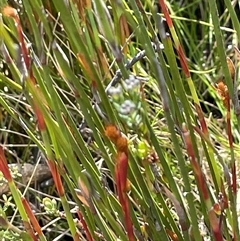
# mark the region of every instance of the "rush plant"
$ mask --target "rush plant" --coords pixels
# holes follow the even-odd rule
[[[23,0],[21,1],[1,1],[0,32],[0,52],[2,63],[0,75],[0,142],[0,191],[1,197],[0,219],[2,240],[61,240],[101,240],[112,241],[157,240],[190,241],[215,240],[240,241],[239,222],[239,173],[240,111],[238,94],[240,26],[238,16],[240,11],[237,1],[167,1],[163,0],[153,1],[130,0],[126,1]],[[17,174],[10,169],[12,162],[22,166]],[[34,166],[33,171],[24,170],[25,165],[30,163]]]

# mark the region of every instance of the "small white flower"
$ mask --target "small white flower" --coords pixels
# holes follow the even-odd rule
[[[120,108],[120,113],[124,115],[125,115],[129,114],[135,110],[136,106],[131,100],[125,100],[122,104]]]
[[[114,96],[118,96],[122,94],[122,88],[119,84],[117,87],[113,87],[113,86],[109,88],[108,93],[109,95]]]
[[[137,79],[134,75],[130,75],[128,79],[125,80],[123,84],[125,85],[123,86],[127,89],[125,90],[131,90],[139,87],[140,86],[140,82],[139,79]]]

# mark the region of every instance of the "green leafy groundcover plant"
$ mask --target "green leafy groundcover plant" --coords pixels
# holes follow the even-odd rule
[[[238,221],[238,189],[239,129],[238,70],[240,27],[238,18],[239,8],[237,1],[225,0],[223,5],[215,1],[143,1],[139,0],[117,1],[23,0],[22,2],[2,1],[0,25],[2,70],[0,74],[1,136],[0,159],[1,183],[8,184],[9,192],[1,196],[0,237],[4,240],[61,240],[68,240],[123,240],[197,240],[240,240]],[[35,170],[22,190],[13,175],[8,164],[15,162],[22,164],[29,162],[32,156],[36,170],[40,163],[48,165],[54,183],[53,187],[37,188],[30,187],[31,180],[35,175]],[[33,154],[35,149],[41,154],[42,159]]]

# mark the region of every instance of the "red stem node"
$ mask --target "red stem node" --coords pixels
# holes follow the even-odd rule
[[[170,16],[166,5],[164,0],[159,0],[159,3],[161,7],[163,13],[166,19],[167,23],[169,27],[170,28],[174,27],[173,26],[172,20]]]
[[[184,72],[186,76],[186,78],[190,78],[190,73],[187,62],[185,54],[181,45],[179,45],[178,48],[178,53],[180,58],[180,62],[182,66]]]
[[[55,162],[51,160],[48,160],[48,164],[54,180],[54,182],[56,186],[59,196],[62,197],[64,194],[64,190],[60,174],[59,174],[57,166]]]
[[[117,156],[116,166],[115,167],[116,181],[117,189],[120,203],[122,206],[124,213],[125,222],[128,235],[130,241],[134,241],[135,239],[133,230],[133,226],[130,213],[129,202],[127,194],[126,195],[127,189],[127,179],[128,161],[128,157],[126,153],[124,152],[119,152]]]
[[[23,204],[26,211],[31,222],[33,227],[40,237],[41,236],[43,235],[43,233],[39,224],[27,200],[23,197],[21,197],[22,201]]]
[[[87,239],[87,240],[91,241],[95,241],[94,240],[91,234],[85,221],[80,211],[78,209],[77,213],[80,220],[86,233]]]
[[[13,179],[12,178],[8,165],[4,152],[2,144],[0,147],[0,170],[3,174],[5,178],[8,182],[12,182]]]

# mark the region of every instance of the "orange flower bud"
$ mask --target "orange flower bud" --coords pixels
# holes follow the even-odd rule
[[[105,130],[105,134],[115,145],[116,143],[119,137],[120,139],[121,135],[121,134],[118,128],[114,125],[111,124],[107,126]]]
[[[131,183],[129,179],[127,179],[126,184],[126,192],[130,191],[131,189]]]
[[[173,241],[178,241],[179,240],[177,235],[176,234],[176,233],[169,229],[166,229],[167,234],[170,236]]]
[[[123,152],[128,153],[128,142],[126,138],[124,137],[120,137],[117,139],[116,146],[118,152]]]
[[[230,98],[227,86],[223,81],[220,81],[217,85],[216,83],[216,88],[218,93],[221,97],[226,108],[228,105],[228,101],[229,103]]]
[[[7,6],[3,8],[3,12],[2,12],[4,16],[8,17],[12,17],[15,18],[18,14],[16,9],[10,6]]]
[[[213,206],[213,208],[214,212],[218,215],[221,215],[221,205],[220,207],[219,203],[215,203]]]

